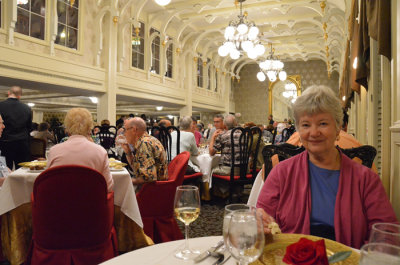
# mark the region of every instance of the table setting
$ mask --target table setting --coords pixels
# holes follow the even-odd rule
[[[38,175],[45,170],[46,164],[46,160],[42,161],[31,161],[22,163],[20,168],[16,170],[6,177],[0,192],[0,215],[2,215],[2,244],[4,256],[13,264],[23,264],[29,247],[32,234],[31,219],[31,194],[33,190],[33,185]],[[120,251],[129,251],[153,244],[152,240],[143,233],[143,224],[136,198],[136,196],[129,172],[124,167],[124,163],[114,159],[109,160],[110,167],[110,171],[114,181],[114,225],[116,229],[118,237],[118,247]],[[38,166],[42,167],[37,169]]]
[[[237,264],[241,265],[298,264],[301,260],[310,262],[305,264],[358,264],[360,256],[358,251],[335,241],[314,236],[297,234],[282,234],[277,223],[270,223],[272,234],[265,235],[261,216],[254,207],[243,204],[231,204],[225,206],[224,219],[222,231],[223,236],[213,236],[193,238],[189,239],[188,232],[190,223],[197,219],[201,210],[199,196],[197,187],[185,185],[177,188],[174,205],[176,218],[185,224],[185,239],[158,244],[121,255],[103,263],[105,265],[118,265],[136,263],[146,265],[167,264],[232,265]]]

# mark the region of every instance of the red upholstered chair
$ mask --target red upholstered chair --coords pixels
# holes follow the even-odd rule
[[[117,239],[115,230],[113,226],[114,210],[113,192],[107,194],[107,186],[104,177],[97,171],[87,167],[75,165],[64,165],[50,168],[41,173],[35,180],[32,197],[32,214],[33,236],[26,264],[35,264],[79,265],[98,264],[117,255]]]
[[[176,187],[182,185],[185,172],[190,155],[190,152],[185,151],[176,156],[168,165],[168,173],[169,177],[167,181],[157,181],[144,184],[136,196],[144,226],[144,232],[156,243],[166,242],[184,238],[174,217],[174,199]]]

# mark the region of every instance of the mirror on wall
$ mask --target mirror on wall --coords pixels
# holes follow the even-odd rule
[[[273,115],[275,121],[283,121],[285,118],[294,120],[291,110],[292,105],[297,97],[301,95],[301,75],[289,75],[285,81],[276,80],[275,82],[269,82],[269,113]]]

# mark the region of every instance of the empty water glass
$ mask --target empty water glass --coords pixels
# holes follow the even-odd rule
[[[231,219],[229,225],[227,243],[228,249],[234,258],[238,261],[240,265],[246,265],[249,263],[256,261],[261,254],[263,250],[265,242],[262,218],[256,211],[256,209],[252,208],[247,210],[237,210],[232,213]]]
[[[361,252],[360,265],[400,265],[400,247],[383,243],[370,243],[363,246],[360,251]]]
[[[225,248],[227,245],[227,243],[228,229],[231,218],[233,212],[237,210],[249,210],[251,206],[244,204],[230,204],[225,206],[224,216],[223,225],[223,236]]]
[[[384,243],[394,245],[400,247],[400,225],[391,223],[375,223],[372,227],[370,236],[369,241],[369,243]]]

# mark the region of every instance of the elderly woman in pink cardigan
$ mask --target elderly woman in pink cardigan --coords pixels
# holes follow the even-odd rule
[[[368,240],[372,224],[379,222],[398,222],[378,175],[368,168],[353,161],[337,149],[334,144],[339,135],[343,114],[339,100],[330,88],[321,86],[311,86],[294,103],[293,108],[296,124],[302,143],[306,150],[300,154],[284,161],[275,166],[268,176],[258,198],[257,207],[263,215],[265,232],[269,234],[268,223],[275,219],[283,233],[294,233],[309,234],[331,239],[355,248],[359,248]]]
[[[63,165],[80,165],[92,168],[100,172],[104,177],[107,183],[108,191],[112,191],[113,187],[113,180],[109,168],[109,162],[107,152],[102,146],[95,144],[91,138],[91,132],[93,125],[93,121],[92,116],[88,110],[84,108],[72,108],[67,112],[64,123],[66,130],[69,135],[68,140],[52,147],[49,152],[48,157],[47,167],[51,167]]]

